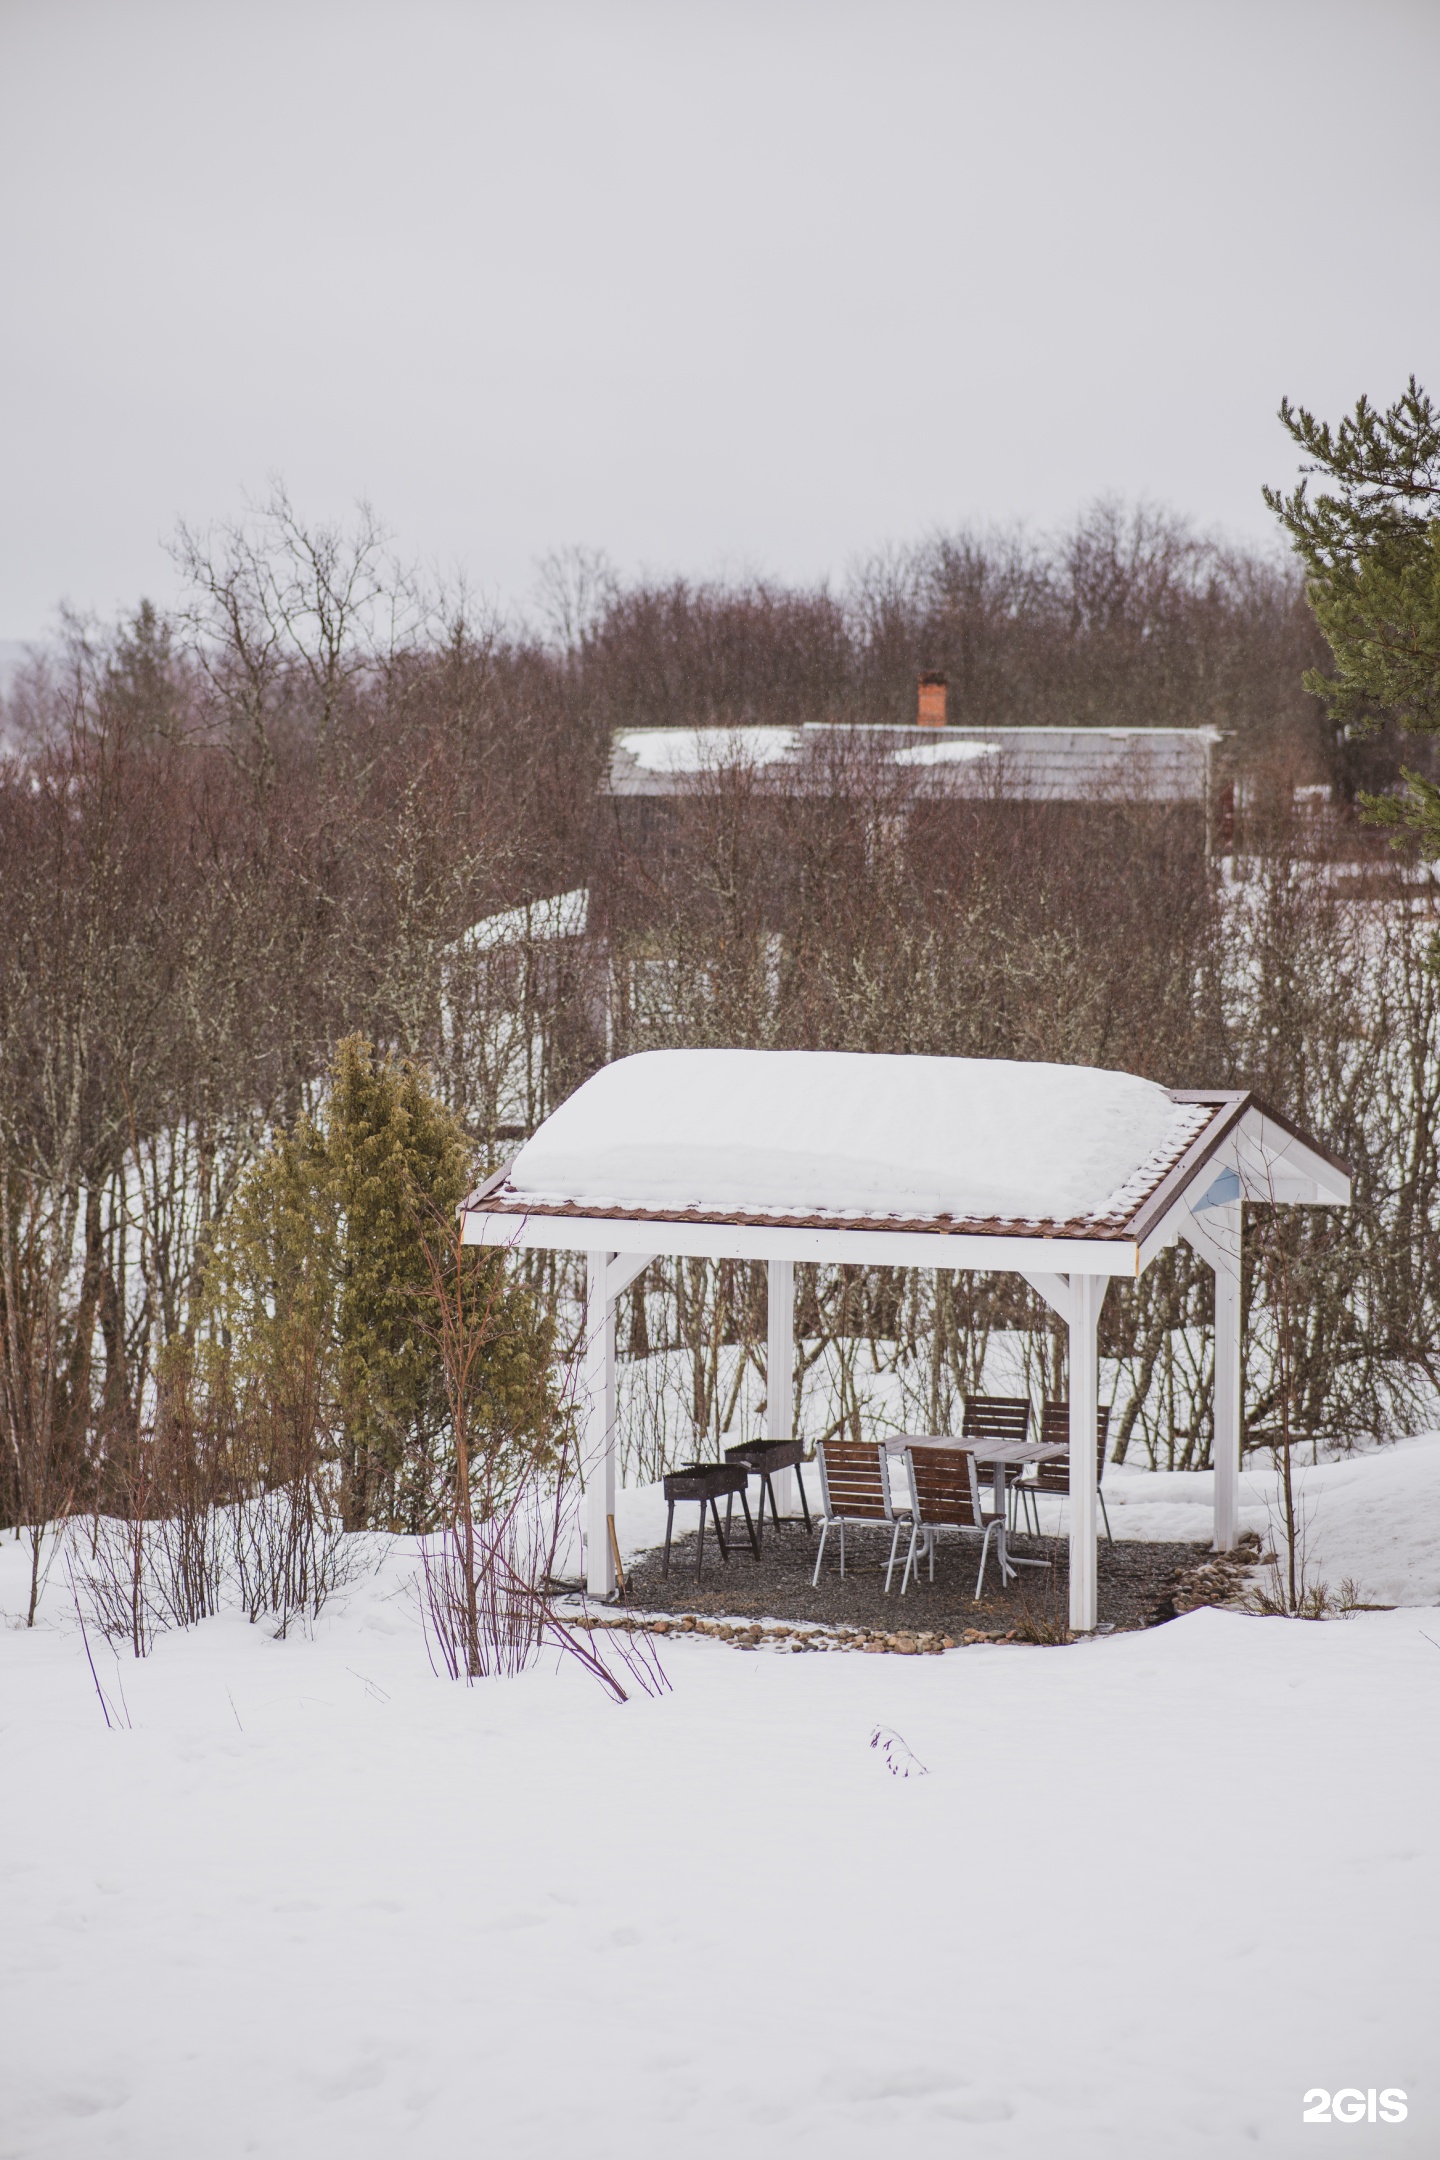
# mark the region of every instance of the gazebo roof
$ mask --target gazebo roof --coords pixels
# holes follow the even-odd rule
[[[564,1246],[627,1243],[612,1226],[632,1223],[656,1249],[765,1256],[785,1248],[798,1255],[903,1264],[1011,1267],[1071,1264],[1038,1249],[1049,1244],[1092,1248],[1074,1262],[1129,1274],[1174,1236],[1166,1219],[1229,1173],[1224,1196],[1345,1203],[1349,1182],[1335,1158],[1242,1092],[1175,1093],[1131,1074],[1076,1066],[881,1054],[688,1049],[642,1053],[605,1066],[559,1107],[506,1168],[468,1200],[476,1238]]]

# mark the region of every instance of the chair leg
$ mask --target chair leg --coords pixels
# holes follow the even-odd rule
[[[667,1512],[667,1525],[665,1538],[662,1574],[667,1577],[670,1571],[671,1545],[674,1511],[675,1502],[671,1501],[668,1505]]]
[[[1105,1526],[1107,1540],[1113,1543],[1113,1534],[1110,1525],[1103,1492],[1097,1488],[1097,1496]]]
[[[926,1541],[930,1584],[934,1583],[934,1575],[936,1540],[934,1527],[926,1530]]]
[[[905,1569],[902,1577],[901,1596],[906,1594],[912,1570],[915,1563],[917,1543],[921,1533],[919,1524],[912,1525]]]
[[[982,1545],[981,1562],[974,1602],[980,1603],[983,1593],[983,1587],[989,1552],[990,1542],[994,1526],[993,1524],[985,1529]]]
[[[898,1548],[898,1543],[903,1525],[897,1521],[894,1526],[892,1541],[884,1586],[884,1594],[890,1594],[893,1571]]]
[[[750,1515],[747,1494],[742,1491],[740,1497],[752,1554],[758,1565],[761,1557],[761,1548],[755,1525]],[[761,1525],[763,1529],[763,1510],[764,1498],[762,1489],[760,1508]]]
[[[844,1518],[839,1518],[840,1559],[840,1576],[843,1582],[845,1572],[846,1548],[846,1530]]]
[[[817,1587],[819,1575],[823,1561],[825,1547],[830,1522],[827,1517],[822,1524],[822,1533],[814,1571],[812,1578],[812,1588]]]

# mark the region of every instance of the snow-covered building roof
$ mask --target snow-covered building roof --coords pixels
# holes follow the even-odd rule
[[[1213,755],[1223,736],[1213,728],[1074,727],[940,728],[811,725],[771,725],[632,728],[615,732],[607,788],[612,796],[685,796],[726,768],[746,767],[780,790],[797,792],[834,785],[837,759],[869,757],[921,792],[1031,801],[1135,800],[1172,803],[1203,802],[1208,798]]]
[[[481,918],[464,933],[458,943],[466,951],[488,951],[526,943],[581,937],[586,933],[589,909],[589,888],[579,888],[537,900]]]
[[[510,1164],[468,1202],[483,1238],[577,1247],[618,1240],[617,1222],[644,1226],[662,1248],[765,1257],[778,1247],[767,1233],[807,1233],[805,1256],[891,1264],[1016,1266],[1003,1249],[1023,1241],[1036,1266],[1035,1245],[1067,1247],[1064,1263],[1137,1273],[1175,1204],[1229,1178],[1223,1196],[1345,1203],[1349,1183],[1339,1163],[1243,1092],[1173,1093],[1136,1075],[1084,1067],[936,1057],[818,1052],[680,1049],[640,1053],[601,1069],[546,1120]]]

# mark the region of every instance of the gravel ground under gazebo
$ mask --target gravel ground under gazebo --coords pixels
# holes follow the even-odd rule
[[[695,1534],[674,1540],[669,1577],[663,1575],[661,1551],[648,1551],[627,1565],[622,1609],[634,1614],[693,1615],[945,1634],[958,1642],[967,1631],[991,1636],[1014,1632],[1026,1640],[1064,1641],[1068,1634],[1068,1540],[1061,1538],[1011,1538],[1014,1557],[1050,1560],[1049,1569],[1023,1569],[1007,1588],[990,1568],[981,1602],[974,1601],[979,1540],[939,1538],[933,1585],[926,1570],[903,1598],[897,1594],[905,1542],[890,1594],[883,1589],[891,1534],[882,1527],[849,1526],[845,1577],[828,1551],[818,1584],[811,1586],[817,1543],[796,1525],[766,1532],[760,1562],[753,1560],[738,1520],[729,1565],[720,1564],[713,1533],[707,1534],[703,1575],[695,1581]],[[1101,1543],[1098,1566],[1098,1627],[1107,1633],[1159,1625],[1201,1598],[1186,1595],[1193,1578],[1216,1559],[1207,1545],[1127,1540]]]

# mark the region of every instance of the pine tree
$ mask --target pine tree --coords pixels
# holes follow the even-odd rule
[[[1440,414],[1412,375],[1406,393],[1382,414],[1363,397],[1335,429],[1282,399],[1279,418],[1309,461],[1302,472],[1323,475],[1332,485],[1311,499],[1308,476],[1288,495],[1267,487],[1264,498],[1283,523],[1306,567],[1310,603],[1335,660],[1333,677],[1312,670],[1305,686],[1324,699],[1336,723],[1364,733],[1388,718],[1410,733],[1440,734]],[[1440,853],[1440,787],[1407,769],[1408,798],[1369,798],[1366,807],[1375,822],[1413,829],[1433,853]]]
[[[439,1350],[430,1251],[443,1244],[469,1180],[473,1150],[462,1128],[411,1063],[376,1056],[363,1038],[340,1043],[322,1111],[276,1136],[241,1186],[216,1238],[207,1273],[206,1306],[213,1341],[212,1368],[236,1401],[259,1399],[283,1430],[314,1427],[337,1471],[344,1527],[424,1530],[443,1506],[452,1479],[446,1440],[452,1422]],[[524,1290],[507,1279],[502,1254],[477,1254],[464,1294],[485,1316],[485,1350],[473,1372],[470,1428],[498,1458],[543,1439],[556,1420],[550,1369],[551,1331]]]

